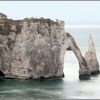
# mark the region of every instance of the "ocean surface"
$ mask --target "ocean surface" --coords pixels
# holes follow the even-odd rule
[[[86,81],[80,81],[78,77],[78,73],[79,67],[78,62],[73,52],[69,51],[67,51],[65,57],[64,64],[64,68],[65,78],[64,78],[61,80],[46,80],[42,81],[34,80],[12,80],[8,79],[4,80],[0,80],[0,100],[20,100],[18,99],[22,100],[45,99],[100,99],[100,77],[99,75],[95,77],[91,77],[91,79]],[[84,55],[88,48],[88,37],[91,32],[92,35],[94,40],[95,46],[97,52],[97,56],[100,63],[100,28],[95,28],[91,27],[93,28],[70,28],[66,29],[66,31],[72,34],[81,50],[82,54]]]

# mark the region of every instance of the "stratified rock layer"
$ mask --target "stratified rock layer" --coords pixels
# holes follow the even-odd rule
[[[99,64],[96,54],[95,46],[93,40],[92,35],[91,37],[91,33],[89,36],[88,45],[88,50],[85,55],[84,57],[86,60],[88,64],[91,74],[94,75],[99,74]]]

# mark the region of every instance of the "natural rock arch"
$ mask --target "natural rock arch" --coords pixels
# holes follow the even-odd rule
[[[90,79],[90,70],[89,69],[86,61],[83,57],[80,50],[75,41],[73,37],[68,33],[66,33],[66,44],[67,42],[66,46],[67,45],[66,49],[69,50],[73,51],[79,63],[79,78],[82,79]]]

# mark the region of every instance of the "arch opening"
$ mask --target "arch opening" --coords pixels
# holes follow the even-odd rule
[[[77,59],[75,55],[72,51],[66,51],[64,59],[64,67],[65,79],[69,80],[70,81],[78,80],[79,72],[78,74],[79,70],[79,64]]]

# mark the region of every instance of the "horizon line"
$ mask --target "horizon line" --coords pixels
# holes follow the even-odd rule
[[[100,28],[100,25],[79,25],[75,24],[77,25],[73,24],[75,25],[65,25],[65,28]]]

